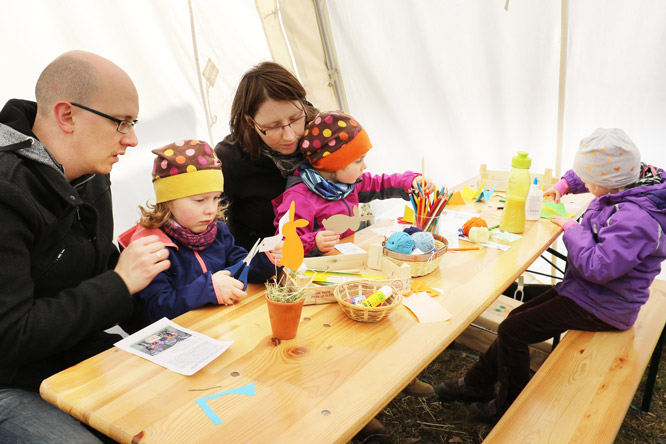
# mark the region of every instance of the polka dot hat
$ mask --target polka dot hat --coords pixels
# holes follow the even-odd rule
[[[598,128],[589,136],[581,140],[578,150],[575,156],[573,170],[583,181],[606,188],[613,189],[621,188],[634,183],[638,180],[640,172],[640,154],[634,143],[623,130],[615,128],[608,129],[604,128]]]
[[[223,191],[223,177],[221,169],[221,163],[210,146],[205,142],[197,140],[187,140],[173,143],[151,151],[156,155],[153,168],[153,183],[157,203],[165,202],[194,195],[212,192]]]
[[[360,124],[350,116],[340,111],[332,111],[319,113],[314,119],[306,125],[305,132],[300,142],[301,151],[308,161],[315,169],[323,171],[336,171],[345,167],[367,152],[372,146],[367,134]]]

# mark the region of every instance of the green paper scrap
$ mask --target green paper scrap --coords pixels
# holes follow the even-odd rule
[[[569,217],[564,204],[560,202],[544,201],[542,204],[542,206],[540,218],[551,219],[557,216]]]
[[[505,231],[492,231],[490,234],[491,239],[494,241],[499,240],[510,243],[522,238],[522,236],[517,234],[510,233]]]

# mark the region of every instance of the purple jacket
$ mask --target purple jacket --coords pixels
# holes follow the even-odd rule
[[[274,224],[277,232],[280,220],[289,210],[291,202],[295,202],[295,219],[304,219],[308,221],[308,225],[297,230],[303,245],[305,255],[316,255],[321,254],[317,248],[315,239],[317,232],[324,229],[321,221],[337,214],[353,215],[353,208],[358,207],[359,203],[365,203],[378,199],[385,199],[398,197],[408,201],[413,181],[420,174],[408,171],[406,173],[374,175],[370,173],[363,173],[359,181],[355,186],[353,191],[343,200],[330,201],[323,198],[313,192],[301,181],[290,187],[282,194],[272,201],[275,214]],[[341,236],[346,237],[355,232],[347,229]],[[299,175],[297,169],[295,176]]]
[[[661,270],[661,263],[666,257],[666,183],[635,187],[613,194],[609,194],[593,199],[584,215],[581,224],[573,224],[564,231],[563,240],[568,252],[568,266],[562,282],[554,288],[558,293],[570,298],[579,305],[605,322],[620,329],[630,328],[634,323],[641,307],[649,298],[649,286]],[[584,184],[571,170],[564,175],[569,185],[569,192],[578,193],[587,191]],[[666,178],[664,171],[659,170],[662,179]]]

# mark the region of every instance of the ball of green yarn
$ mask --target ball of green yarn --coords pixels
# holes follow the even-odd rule
[[[385,248],[391,251],[404,254],[410,254],[414,247],[414,242],[411,236],[404,232],[397,232],[392,234],[388,239],[385,244]]]

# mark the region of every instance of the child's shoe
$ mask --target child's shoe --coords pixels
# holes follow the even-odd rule
[[[403,393],[413,396],[418,397],[426,397],[434,395],[435,391],[432,385],[424,382],[417,378],[415,378],[403,389]]]
[[[488,401],[494,399],[495,395],[494,387],[477,387],[466,384],[463,376],[457,380],[450,380],[439,384],[434,390],[442,401],[460,401],[464,402],[479,401]]]
[[[476,402],[469,405],[468,409],[476,420],[484,423],[493,425],[499,421],[506,409],[498,408],[495,402],[495,399],[488,402]]]

